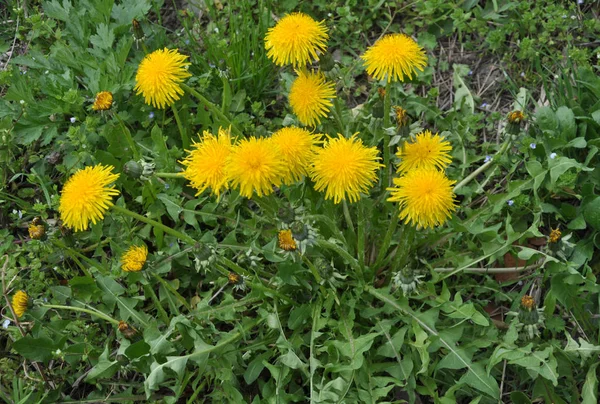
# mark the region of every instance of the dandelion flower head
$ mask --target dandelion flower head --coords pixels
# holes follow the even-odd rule
[[[313,127],[320,123],[320,117],[326,117],[332,105],[331,99],[336,97],[335,90],[335,86],[332,82],[326,81],[325,76],[319,72],[308,72],[304,70],[297,71],[298,76],[293,83],[290,89],[289,100],[292,110],[302,124]]]
[[[141,246],[131,246],[121,257],[122,267],[123,271],[128,272],[136,272],[140,271],[143,267],[147,259],[148,250],[145,244]]]
[[[451,217],[451,213],[456,209],[452,185],[456,182],[449,180],[444,173],[434,168],[417,168],[409,171],[402,176],[393,180],[396,187],[387,189],[391,192],[390,202],[399,202],[399,216],[406,224],[426,228],[430,228],[445,223],[447,219]]]
[[[317,145],[320,141],[321,135],[313,134],[306,130],[301,128],[291,126],[283,128],[274,133],[271,138],[274,144],[277,148],[286,166],[286,174],[283,179],[284,183],[289,185],[298,181],[308,174],[308,168],[310,161],[314,155]]]
[[[405,78],[412,79],[413,75],[416,75],[417,70],[423,71],[426,64],[427,58],[424,51],[413,39],[406,35],[397,33],[386,35],[377,41],[360,57],[364,60],[367,73],[372,76],[377,80],[382,80],[387,77],[387,81],[405,81]]]
[[[406,141],[397,151],[396,156],[401,160],[397,172],[405,172],[417,168],[436,168],[442,170],[448,166],[452,161],[449,153],[452,149],[451,144],[442,137],[437,134],[433,135],[430,131],[427,130],[416,135],[413,141]]]
[[[180,85],[183,81],[192,75],[186,69],[191,63],[186,62],[187,56],[181,54],[176,50],[170,50],[165,48],[146,55],[140,63],[136,76],[136,84],[134,88],[137,95],[142,94],[146,104],[162,109],[171,105],[181,97],[184,93]]]
[[[106,91],[102,91],[97,93],[92,108],[94,111],[103,110],[107,110],[111,108],[113,101],[113,96],[111,92]]]
[[[21,318],[27,309],[29,297],[24,291],[20,290],[15,293],[12,299],[11,305],[17,317]]]
[[[324,147],[318,150],[309,169],[310,176],[315,183],[315,190],[325,193],[325,199],[333,199],[336,204],[347,198],[351,202],[357,201],[360,197],[360,193],[367,193],[369,189],[377,179],[376,171],[384,165],[379,163],[380,158],[376,147],[367,147],[354,135],[350,138],[346,138],[339,133],[337,138],[331,138],[327,140]]]
[[[278,236],[278,245],[282,250],[287,251],[293,251],[297,249],[297,244],[293,237],[291,229],[287,229],[279,231]]]
[[[326,42],[328,38],[327,29],[323,21],[319,22],[314,20],[309,16],[299,12],[286,15],[275,26],[269,29],[265,37],[265,47],[268,57],[273,60],[276,65],[280,66],[291,64],[295,67],[305,65],[319,59],[319,53],[325,51],[327,47]]]
[[[105,213],[109,207],[113,205],[111,198],[120,192],[109,184],[115,182],[119,178],[119,174],[112,174],[113,167],[100,164],[92,167],[87,167],[78,171],[68,179],[63,188],[61,195],[58,209],[62,220],[66,226],[77,231],[82,231],[87,229],[91,221],[94,224],[103,219]]]
[[[200,195],[205,190],[210,187],[213,195],[219,197],[221,192],[228,188],[228,179],[226,171],[226,162],[233,148],[231,137],[229,131],[220,128],[217,137],[207,131],[204,132],[200,142],[192,144],[193,148],[185,159],[181,163],[186,167],[182,175],[191,183],[191,187],[197,189],[196,195]]]
[[[282,178],[286,173],[286,167],[277,149],[271,139],[250,137],[242,140],[233,148],[226,165],[226,171],[233,187],[238,189],[241,195],[250,199],[255,192],[259,197],[273,193],[273,186],[277,186],[281,185]]]

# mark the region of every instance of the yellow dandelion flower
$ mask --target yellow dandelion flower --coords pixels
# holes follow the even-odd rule
[[[521,300],[521,304],[523,308],[529,311],[532,311],[535,305],[535,301],[532,296],[526,295],[524,295]]]
[[[510,124],[519,124],[525,120],[525,116],[523,112],[518,110],[517,110],[510,112],[507,117]]]
[[[181,54],[176,50],[170,50],[165,48],[162,50],[157,50],[145,56],[139,65],[136,77],[136,85],[134,89],[137,95],[142,94],[146,104],[162,109],[171,105],[181,97],[184,93],[179,84],[192,75],[185,68],[191,64],[185,61],[187,56]]]
[[[285,251],[293,251],[297,249],[297,245],[292,235],[292,231],[289,229],[279,231],[278,236],[278,246]]]
[[[273,60],[276,65],[281,66],[287,64],[291,64],[295,67],[308,64],[314,60],[319,60],[319,52],[324,52],[327,47],[326,42],[328,38],[327,29],[323,21],[317,22],[308,15],[298,12],[284,16],[274,27],[269,29],[265,37],[265,47],[268,57]]]
[[[411,80],[414,73],[415,76],[418,70],[423,71],[426,64],[427,58],[424,51],[413,39],[406,35],[402,34],[389,34],[380,39],[364,53],[361,57],[364,61],[367,73],[372,76],[377,80],[382,80],[387,77],[386,81],[404,81],[406,76]]]
[[[67,180],[62,191],[58,208],[64,225],[77,231],[87,230],[90,222],[94,224],[98,221],[103,219],[105,213],[108,208],[113,205],[111,200],[113,195],[118,195],[119,191],[113,187],[107,186],[119,178],[119,174],[112,174],[113,166],[104,166],[100,164],[93,167],[88,167],[79,170]]]
[[[561,238],[562,234],[559,228],[558,227],[555,229],[551,229],[551,231],[549,237],[549,242],[552,243],[557,243]]]
[[[190,182],[192,187],[199,191],[195,195],[199,195],[210,186],[213,195],[219,197],[221,192],[229,187],[228,182],[227,174],[225,170],[226,162],[233,148],[229,131],[220,128],[218,132],[218,136],[214,136],[209,131],[205,131],[199,143],[194,142],[193,148],[185,159],[181,162],[186,168],[182,175]]]
[[[387,201],[399,202],[400,212],[399,216],[406,224],[419,226],[423,228],[428,228],[443,224],[450,217],[452,212],[456,209],[452,185],[456,182],[449,180],[444,173],[433,168],[417,168],[409,171],[401,177],[394,179],[395,188],[388,188],[392,195]]]
[[[45,228],[43,224],[36,224],[32,222],[28,227],[29,238],[38,240],[40,239],[44,236],[45,232]]]
[[[281,129],[274,133],[271,138],[278,150],[286,166],[286,174],[283,179],[284,183],[289,185],[298,181],[308,174],[307,170],[311,159],[314,155],[316,146],[320,141],[321,135],[315,135],[304,129],[291,126]]]
[[[28,307],[29,296],[23,291],[21,290],[16,292],[12,299],[11,305],[17,317],[22,317]]]
[[[417,168],[436,168],[442,170],[448,166],[452,161],[449,153],[452,149],[451,144],[442,137],[437,134],[433,135],[430,131],[427,130],[416,135],[413,142],[406,141],[397,151],[396,156],[401,160],[396,172],[405,172]]]
[[[368,193],[369,188],[377,179],[376,170],[384,165],[379,163],[378,151],[376,147],[367,147],[354,135],[348,139],[339,134],[337,138],[329,138],[322,149],[318,150],[309,169],[310,176],[315,183],[315,189],[320,192],[325,191],[325,199],[333,199],[336,204],[347,198],[351,202],[357,201],[360,197],[360,193]]]
[[[103,110],[107,110],[111,108],[113,101],[113,96],[111,92],[106,91],[102,91],[97,93],[92,108],[94,111]]]
[[[334,84],[325,80],[324,74],[318,72],[314,73],[301,70],[297,72],[298,76],[292,84],[289,95],[289,100],[292,110],[302,124],[313,127],[320,123],[320,117],[326,117],[332,105],[331,99],[336,97]]]
[[[238,189],[241,195],[250,199],[255,192],[259,197],[273,193],[273,186],[277,186],[281,185],[282,178],[286,172],[286,167],[277,149],[274,145],[271,139],[250,137],[242,140],[234,147],[226,164],[226,171],[234,187]]]
[[[136,272],[140,271],[143,267],[147,259],[148,251],[147,247],[144,245],[140,246],[131,246],[121,257],[122,267],[123,271],[128,272]]]

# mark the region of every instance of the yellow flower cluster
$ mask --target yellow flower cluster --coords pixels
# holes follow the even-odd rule
[[[455,182],[447,178],[443,170],[452,162],[449,153],[452,149],[451,144],[439,135],[434,135],[429,131],[425,131],[418,134],[412,140],[404,142],[395,155],[400,159],[397,171],[401,176],[393,180],[395,187],[387,189],[391,192],[390,202],[398,202],[400,211],[399,217],[407,224],[424,228],[428,228],[443,224],[451,215],[456,208],[454,199],[453,186]]]
[[[336,204],[347,198],[352,202],[358,200],[360,192],[366,192],[376,179],[376,170],[380,167],[377,149],[364,146],[356,136],[346,140],[342,135],[327,140],[322,147],[321,135],[317,135],[299,127],[287,127],[281,129],[268,138],[260,138],[252,137],[232,143],[228,131],[220,130],[217,138],[205,131],[201,141],[196,143],[182,163],[186,168],[182,175],[190,181],[190,185],[200,193],[209,188],[214,196],[218,197],[222,191],[231,187],[238,190],[241,195],[250,198],[254,195],[261,196],[271,194],[277,186],[294,184],[307,175],[315,182],[315,189],[326,192],[325,199],[333,199]]]

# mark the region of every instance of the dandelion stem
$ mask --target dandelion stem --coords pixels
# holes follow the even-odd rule
[[[153,174],[155,177],[164,178],[184,178],[182,172],[176,173],[160,172],[156,172]]]
[[[230,127],[232,132],[237,136],[241,138],[244,137],[242,133],[223,113],[220,109],[207,99],[198,92],[186,84],[181,84],[181,86],[184,90],[188,92],[196,98],[211,112],[220,120],[226,123],[226,125]]]
[[[389,187],[390,165],[391,156],[390,155],[390,138],[387,134],[385,130],[390,126],[390,111],[391,107],[390,88],[390,82],[389,77],[386,83],[384,99],[383,112],[383,124],[384,150],[384,165],[383,170],[382,189]]]
[[[129,216],[135,219],[151,225],[165,232],[166,233],[178,238],[183,241],[189,244],[193,245],[197,244],[197,241],[191,237],[183,233],[161,223],[131,211],[128,209],[117,205],[113,205],[112,209],[118,212]]]
[[[357,240],[357,255],[359,263],[364,272],[365,266],[365,225],[364,204],[362,200],[358,202],[357,209],[358,213],[357,226],[357,231],[358,235]]]
[[[483,164],[477,169],[470,174],[454,187],[453,192],[455,192],[462,187],[466,185],[493,164],[497,162],[499,158],[507,151],[511,143],[509,138],[502,146],[500,150],[496,154],[493,158]]]
[[[339,101],[337,97],[333,99],[334,107],[332,110],[332,114],[333,114],[340,131],[340,133],[346,137],[346,133],[345,128],[343,122],[341,118],[342,116],[341,107]]]
[[[373,269],[376,271],[384,260],[390,246],[392,237],[397,227],[398,222],[397,217],[392,217],[389,221],[389,223],[387,231],[382,244],[379,250]]]
[[[165,310],[162,306],[153,288],[150,284],[147,284],[143,286],[145,294],[150,296],[159,314],[165,325],[169,325],[170,324],[170,320]]]
[[[118,325],[120,322],[111,317],[101,312],[93,310],[72,306],[55,305],[49,304],[43,304],[40,306],[52,309],[58,309],[75,311],[84,312],[89,314],[103,319],[114,324]]]
[[[182,142],[182,146],[184,150],[189,149],[190,141],[186,131],[182,124],[179,114],[176,107],[175,108],[175,104],[172,104],[171,106],[175,118]]]
[[[132,137],[131,133],[121,118],[118,113],[114,113],[115,118],[116,117],[119,122],[121,126],[126,139],[132,152],[134,159],[136,160],[140,159],[140,155],[138,150]]]
[[[343,212],[347,226],[351,233],[354,239],[356,238],[356,233],[355,231],[353,222],[350,214],[348,205],[346,199],[343,199],[342,203],[343,205]]]

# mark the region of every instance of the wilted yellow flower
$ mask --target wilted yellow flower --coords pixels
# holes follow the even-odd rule
[[[333,83],[326,81],[325,76],[319,72],[314,73],[301,70],[297,72],[298,76],[293,83],[290,90],[289,97],[290,104],[294,113],[302,124],[313,127],[320,123],[320,117],[326,117],[332,105],[331,99],[336,97],[335,92],[335,87]]]
[[[413,142],[406,141],[397,151],[396,156],[401,160],[397,170],[399,172],[405,172],[417,168],[436,168],[442,170],[450,164],[452,160],[449,153],[452,149],[451,144],[438,135],[434,135],[428,130],[427,130],[416,135]]]
[[[121,257],[122,267],[123,271],[128,272],[136,272],[140,271],[143,267],[147,259],[148,251],[147,247],[144,245],[140,246],[131,246]]]
[[[523,308],[529,311],[532,311],[535,305],[535,301],[532,296],[526,295],[524,295],[521,300],[521,304]]]
[[[234,272],[229,272],[228,277],[228,282],[231,284],[238,284],[242,281],[242,277],[238,274]]]
[[[407,111],[403,108],[399,106],[393,106],[394,111],[395,113],[396,121],[397,125],[399,128],[405,126],[408,122],[408,115]]]
[[[278,245],[282,250],[287,251],[293,251],[297,249],[297,245],[292,235],[292,231],[289,229],[279,231],[278,236]]]
[[[160,109],[170,106],[184,94],[184,92],[179,84],[192,75],[185,68],[191,64],[185,61],[188,57],[181,54],[176,50],[170,50],[166,48],[162,50],[157,50],[145,56],[139,65],[136,77],[136,85],[134,89],[137,95],[142,94],[146,103]]]
[[[114,167],[99,165],[79,170],[67,180],[62,191],[58,208],[64,225],[77,231],[87,230],[90,222],[94,224],[98,221],[103,219],[105,213],[108,208],[113,205],[112,200],[112,196],[119,194],[119,191],[112,186],[107,186],[119,178],[119,174],[114,174],[111,172]]]
[[[379,163],[378,151],[376,147],[367,147],[354,135],[348,139],[339,133],[337,138],[329,138],[322,149],[318,150],[309,170],[311,178],[315,183],[315,190],[320,191],[325,191],[325,199],[333,199],[336,204],[347,198],[352,202],[357,201],[360,197],[360,193],[368,193],[369,188],[377,179],[376,170],[384,165]]]
[[[387,77],[386,81],[404,81],[406,75],[410,80],[417,70],[423,71],[426,64],[427,58],[424,51],[413,39],[406,35],[402,34],[389,34],[380,39],[364,53],[361,57],[364,61],[367,73],[371,75],[377,80],[381,80]]]
[[[561,238],[562,234],[559,228],[558,227],[555,229],[551,229],[551,231],[549,237],[549,242],[552,243],[557,243]]]
[[[416,168],[407,172],[402,176],[393,180],[397,188],[388,188],[392,196],[386,200],[399,203],[400,212],[399,216],[406,224],[419,226],[423,228],[433,227],[444,223],[455,209],[454,195],[452,186],[455,182],[447,178],[444,173],[434,168]]]
[[[113,96],[111,92],[106,91],[102,91],[97,93],[92,108],[94,111],[103,110],[107,110],[111,108],[113,101]]]
[[[28,307],[28,303],[29,297],[24,291],[20,290],[21,291],[17,291],[13,297],[11,305],[17,317],[21,317],[26,311]]]
[[[514,124],[519,124],[523,121],[525,120],[525,116],[523,112],[519,110],[511,111],[508,115],[508,119],[509,123]]]
[[[314,155],[316,146],[319,142],[321,135],[315,135],[304,129],[291,126],[283,128],[274,133],[271,138],[273,142],[278,149],[286,167],[286,174],[283,179],[284,183],[289,185],[302,179],[302,177],[308,174],[308,169],[309,163]]]
[[[291,64],[295,67],[308,64],[314,60],[319,60],[319,52],[324,52],[327,47],[326,42],[328,38],[327,29],[324,22],[316,22],[309,16],[300,12],[296,12],[285,16],[273,27],[269,29],[265,37],[265,47],[268,57],[273,60],[276,65],[281,66],[287,64]]]
[[[205,190],[210,187],[213,194],[219,197],[221,192],[228,188],[228,178],[225,168],[227,160],[233,148],[229,131],[220,128],[216,137],[207,131],[204,132],[201,141],[193,144],[193,148],[185,159],[181,162],[186,168],[182,175],[190,182],[192,187],[198,190],[196,195],[200,195]]]
[[[30,239],[36,239],[36,240],[40,239],[44,236],[45,232],[45,228],[43,224],[36,224],[32,222],[28,227],[28,231]]]
[[[273,186],[280,186],[283,177],[286,173],[286,168],[278,150],[271,139],[249,137],[251,138],[241,140],[233,149],[226,165],[226,171],[234,188],[238,188],[241,195],[250,199],[255,192],[259,197],[273,193]]]

